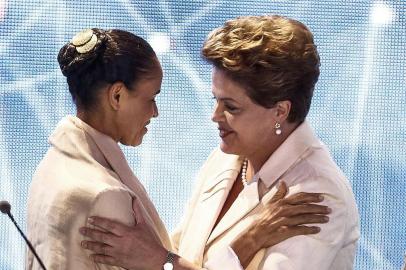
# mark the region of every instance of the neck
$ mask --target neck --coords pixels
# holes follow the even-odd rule
[[[252,169],[254,174],[258,173],[261,168],[270,157],[288,137],[298,126],[298,123],[287,123],[283,129],[282,134],[278,135],[274,134],[272,135],[273,137],[268,141],[273,142],[266,145],[266,147],[259,147],[254,151],[250,154],[246,156]]]
[[[112,131],[117,129],[112,128],[112,122],[110,118],[106,112],[102,111],[94,111],[82,110],[78,109],[76,115],[76,116],[84,122],[98,131],[111,137],[112,138],[116,141],[118,141],[118,136],[112,132]]]

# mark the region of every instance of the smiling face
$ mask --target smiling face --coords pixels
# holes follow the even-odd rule
[[[256,104],[248,97],[243,87],[226,75],[224,71],[214,67],[212,75],[212,91],[217,103],[213,112],[212,120],[218,124],[219,132],[221,139],[220,149],[225,153],[241,155],[247,157],[261,153],[271,145],[275,139],[275,131],[274,127],[275,123],[274,116],[276,113],[276,108],[266,108]]]
[[[119,134],[118,141],[125,145],[137,146],[137,145],[141,144],[143,137],[147,132],[148,130],[146,126],[150,123],[151,118],[158,116],[158,109],[155,100],[160,91],[162,80],[162,68],[159,66],[147,77],[138,81],[132,88],[132,90],[124,89],[120,95],[120,106],[117,111],[116,120],[117,121],[116,126],[119,131],[117,134]]]

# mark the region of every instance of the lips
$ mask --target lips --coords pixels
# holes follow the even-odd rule
[[[148,130],[147,126],[151,123],[150,122],[149,120],[144,126],[144,131],[147,132]]]
[[[219,136],[223,139],[229,135],[235,132],[229,129],[226,129],[221,127],[217,128],[219,129]]]

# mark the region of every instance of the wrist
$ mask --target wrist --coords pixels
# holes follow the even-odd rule
[[[152,261],[155,263],[149,263],[149,266],[147,263],[148,269],[150,269],[162,270],[163,266],[166,262],[166,259],[168,252],[164,247],[157,249],[149,260],[150,262]],[[140,269],[139,265],[137,263],[137,267],[133,268],[130,269],[132,270],[136,270]]]
[[[174,269],[174,265],[176,254],[175,254],[170,251],[168,251],[166,255],[165,261],[162,268],[164,270],[172,270]]]
[[[249,230],[242,234],[232,242],[230,246],[239,259],[241,265],[245,269],[248,265],[254,256],[261,248],[261,241],[257,241],[255,231],[254,233],[253,229],[249,229]]]

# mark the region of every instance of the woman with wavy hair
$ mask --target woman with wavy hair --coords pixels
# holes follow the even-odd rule
[[[328,149],[317,137],[306,119],[319,73],[320,62],[313,35],[305,25],[295,20],[279,16],[249,16],[231,20],[210,33],[202,48],[203,57],[213,66],[212,81],[212,91],[216,104],[211,118],[218,126],[221,142],[219,148],[214,150],[201,169],[196,187],[185,215],[173,237],[175,250],[178,255],[198,265],[211,269],[217,269],[211,260],[219,255],[229,245],[236,254],[222,255],[222,269],[310,270],[352,270],[359,232],[359,218],[355,199],[349,182],[330,156]],[[261,232],[263,224],[257,219],[267,211],[266,205],[277,191],[277,185],[283,180],[289,187],[289,192],[295,194],[301,192],[319,192],[323,194],[326,204],[332,211],[329,223],[320,224],[321,232],[317,234],[296,236],[271,247],[262,246],[267,237],[257,240],[255,248],[248,242],[241,246],[232,241],[249,227],[257,227]],[[129,227],[103,219],[97,219],[95,223],[111,233],[111,246],[104,252],[110,262],[127,266],[131,269],[154,269],[149,267],[140,267],[139,247],[148,245],[145,237],[139,241],[137,226]],[[88,242],[86,247],[98,253],[105,234],[88,229],[86,234],[99,242]],[[240,251],[249,249],[254,251],[248,257],[241,256]],[[290,228],[289,223],[279,231]],[[143,266],[147,265],[148,259],[143,259]],[[291,204],[290,209],[298,208]],[[128,263],[123,265],[126,257]]]
[[[33,244],[48,269],[118,269],[101,263],[98,257],[90,257],[90,252],[82,249],[81,243],[86,246],[84,240],[90,240],[78,233],[79,228],[86,225],[89,218],[93,216],[99,216],[112,219],[127,226],[134,226],[137,220],[136,228],[140,234],[139,240],[147,239],[148,244],[141,246],[138,251],[149,251],[141,256],[137,252],[141,269],[161,269],[166,262],[166,268],[172,265],[194,269],[198,267],[187,261],[172,257],[175,248],[156,210],[143,186],[131,170],[118,144],[137,146],[141,143],[151,119],[158,116],[158,109],[155,100],[160,91],[163,74],[160,64],[151,46],[143,39],[131,33],[120,30],[103,30],[94,28],[82,31],[60,49],[58,60],[62,73],[66,77],[69,90],[76,105],[76,115],[62,118],[49,139],[50,148],[36,170],[30,189],[28,204],[28,234]],[[250,227],[233,240],[236,246],[248,245],[254,239],[268,239],[259,247],[252,245],[251,249],[234,251],[240,258],[249,257],[260,248],[274,245],[289,237],[300,234],[318,233],[318,229],[299,225],[321,221],[327,212],[325,206],[315,205],[310,203],[322,201],[317,194],[304,194],[286,197],[286,187],[281,185],[279,193],[275,196],[267,210],[258,220],[263,223],[261,231],[255,226]],[[26,269],[41,269],[32,254],[28,252]],[[101,250],[108,252],[111,246],[109,241],[111,234],[102,239],[108,243],[101,246]],[[294,210],[278,211],[296,203],[300,207]],[[279,232],[287,224],[296,225]],[[227,254],[233,252],[226,247],[222,250]],[[146,266],[142,261],[153,262]],[[127,252],[126,245],[120,247]],[[127,259],[133,259],[132,253]],[[211,262],[216,265],[222,262]],[[102,258],[110,258],[104,254]]]

